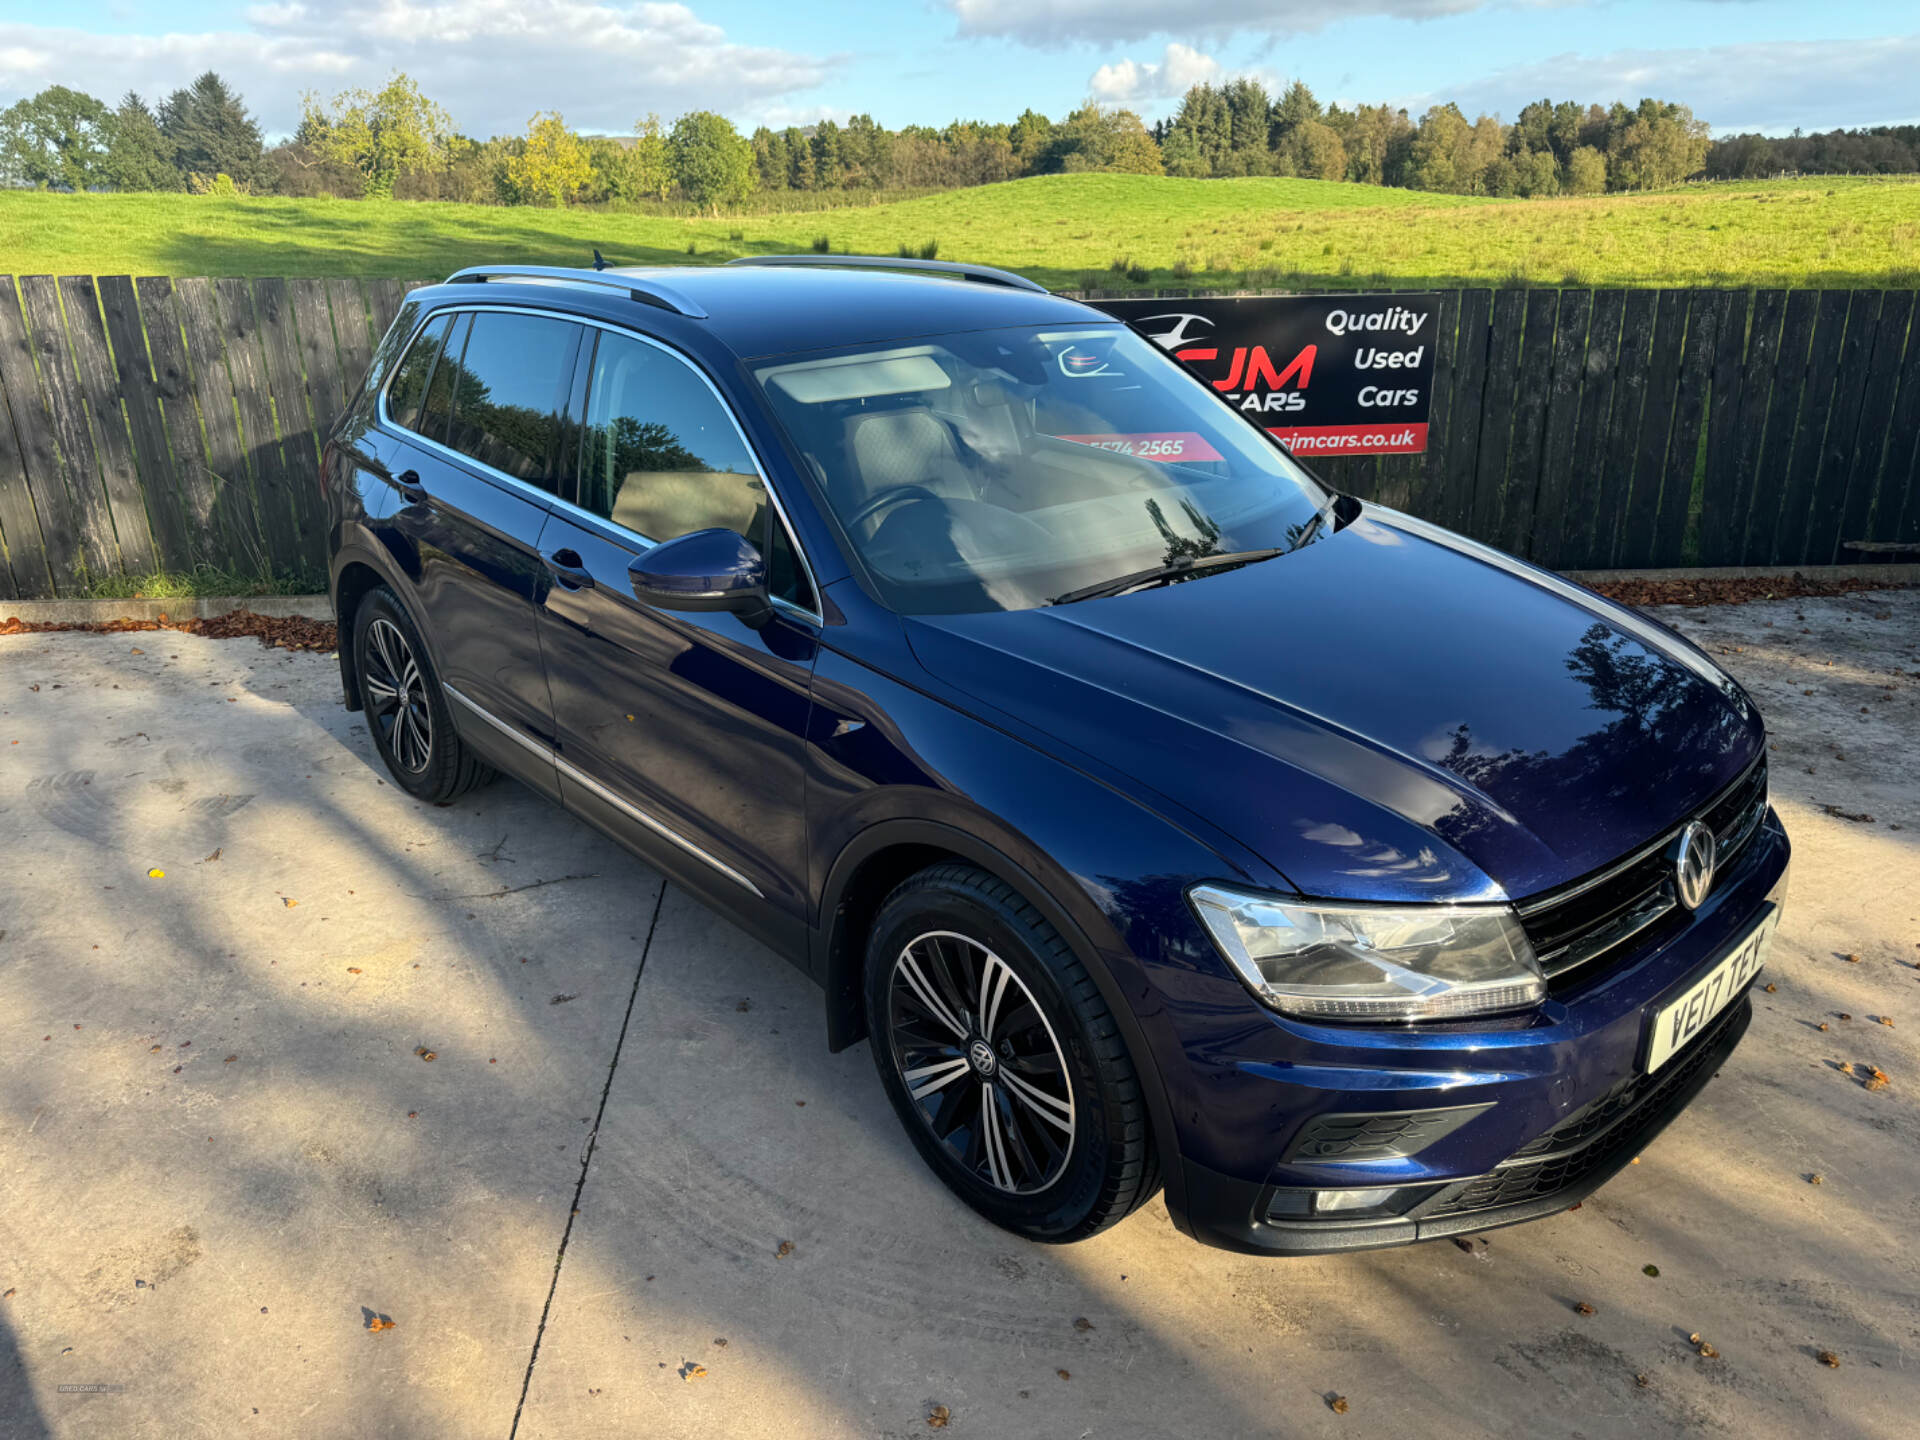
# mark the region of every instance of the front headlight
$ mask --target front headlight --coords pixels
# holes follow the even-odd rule
[[[1517,917],[1509,906],[1379,906],[1286,900],[1199,885],[1188,894],[1219,949],[1256,997],[1281,1013],[1311,1019],[1399,1022],[1483,1015],[1532,1007],[1545,998],[1545,979]]]

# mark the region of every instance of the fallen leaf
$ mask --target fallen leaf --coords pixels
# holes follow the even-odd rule
[[[1071,1377],[1069,1371],[1065,1369],[1060,1369],[1055,1372],[1061,1381],[1068,1381]]]
[[[1823,1185],[1824,1181],[1823,1173],[1815,1172],[1808,1176],[1808,1184],[1817,1186]]]
[[[293,908],[297,906],[299,902],[293,898],[282,896],[284,908]]]
[[[1453,1238],[1453,1243],[1461,1250],[1471,1253],[1474,1247],[1471,1240],[1463,1237],[1457,1236]]]
[[[1891,1017],[1883,1016],[1878,1017],[1879,1023],[1883,1026],[1891,1028],[1895,1025]]]
[[[132,648],[129,652],[133,655],[144,655],[145,653],[143,649],[137,648]]]
[[[931,1408],[927,1420],[928,1427],[936,1429],[945,1428],[949,1425],[950,1413],[948,1407],[941,1405],[936,1405]]]
[[[1763,989],[1768,993],[1777,993],[1777,985],[1770,982]]]
[[[152,868],[147,872],[148,878],[165,878],[165,872],[157,868]]]
[[[1073,1327],[1076,1331],[1087,1332],[1095,1329],[1093,1323],[1085,1316],[1074,1318]]]
[[[377,1315],[373,1315],[368,1318],[367,1328],[370,1333],[377,1333],[395,1328],[397,1324],[388,1317]]]
[[[792,1241],[783,1239],[779,1243],[775,1253],[777,1258],[784,1258],[793,1253],[795,1248]]]
[[[1874,816],[1864,812],[1850,812],[1835,804],[1823,804],[1822,809],[1829,815],[1855,823],[1874,824]],[[1849,959],[1857,961],[1857,957],[1850,956]]]
[[[1863,1087],[1871,1092],[1887,1087],[1890,1083],[1889,1078],[1878,1066],[1870,1067],[1870,1074]]]
[[[1853,1018],[1851,1014],[1846,1012],[1839,1012],[1837,1018],[1843,1021],[1849,1021]]]
[[[1830,1026],[1825,1022],[1821,1022],[1818,1026],[1818,1030],[1822,1032],[1830,1032]]]
[[[227,1056],[223,1062],[224,1063],[234,1063],[238,1058],[237,1054]]]
[[[1575,1304],[1574,1307],[1575,1312],[1583,1316],[1590,1316],[1596,1313],[1595,1307],[1587,1302],[1583,1301]]]
[[[1328,1405],[1332,1412],[1338,1414],[1348,1413],[1349,1403],[1345,1396],[1336,1394],[1329,1398]]]
[[[1829,1368],[1838,1368],[1840,1364],[1838,1356],[1833,1352],[1826,1350],[1822,1350],[1817,1353],[1816,1359]]]
[[[1643,1267],[1643,1273],[1648,1276],[1657,1278],[1660,1273],[1659,1268],[1654,1264],[1649,1263]]]
[[[347,973],[352,974],[359,974],[364,973],[360,967],[347,967]]]
[[[221,857],[223,847],[216,847],[216,849],[204,858],[202,863],[210,863],[218,861]]]
[[[435,1052],[423,1046],[417,1048],[413,1053],[424,1061],[429,1063],[437,1057]]]
[[[1635,1374],[1635,1385],[1640,1388],[1648,1388],[1652,1384],[1649,1376],[1643,1372]]]
[[[1711,1359],[1718,1358],[1719,1352],[1711,1343],[1701,1342],[1698,1347],[1698,1353],[1702,1358]]]
[[[578,998],[577,993],[558,993],[551,997],[548,1003],[554,1006],[566,1003]]]
[[[682,1379],[689,1382],[705,1378],[708,1372],[704,1366],[693,1362],[685,1362],[679,1372]]]

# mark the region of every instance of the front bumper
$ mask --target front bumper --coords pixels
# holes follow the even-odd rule
[[[1202,1216],[1195,1237],[1218,1246],[1250,1253],[1308,1255],[1389,1247],[1520,1223],[1568,1209],[1585,1198],[1633,1160],[1690,1103],[1727,1061],[1751,1022],[1751,999],[1744,992],[1714,1024],[1647,1086],[1649,1090],[1585,1137],[1510,1158],[1489,1174],[1438,1188],[1400,1217],[1368,1220],[1284,1220],[1269,1217],[1275,1186],[1251,1185],[1186,1161],[1184,1172],[1191,1220]],[[1583,1116],[1577,1116],[1548,1134],[1579,1128]]]
[[[1744,992],[1652,1076],[1644,1072],[1644,1039],[1650,1015],[1720,961],[1768,905],[1783,901],[1789,844],[1772,816],[1743,858],[1738,879],[1698,912],[1685,932],[1564,1000],[1552,1001],[1530,1023],[1506,1028],[1345,1032],[1278,1022],[1253,1045],[1243,1031],[1237,1053],[1205,1076],[1218,1101],[1211,1114],[1267,1118],[1265,1134],[1213,1122],[1181,1136],[1183,1196],[1175,1222],[1201,1242],[1245,1253],[1310,1254],[1378,1248],[1519,1223],[1569,1208],[1611,1178],[1688,1105],[1731,1055],[1751,1021],[1751,997]],[[1355,1115],[1430,1117],[1449,1109],[1466,1117],[1423,1146],[1358,1160],[1330,1145],[1300,1143]],[[1312,1189],[1402,1188],[1406,1200],[1371,1218],[1303,1217],[1287,1200]]]

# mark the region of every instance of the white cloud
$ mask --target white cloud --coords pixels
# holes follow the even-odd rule
[[[187,34],[102,34],[47,25],[0,23],[0,104],[58,82],[113,100],[130,88],[155,100],[212,67],[238,89],[270,135],[289,133],[298,121],[300,92],[380,84],[393,69],[404,69],[449,110],[460,130],[480,136],[520,131],[534,110],[559,108],[578,129],[626,131],[640,115],[708,108],[734,115],[758,113],[778,99],[817,87],[841,64],[840,59],[736,43],[685,5],[595,3],[591,0],[340,0],[336,4],[264,3],[247,10],[245,28]]]
[[[1042,47],[1063,47],[1083,43],[1118,44],[1169,34],[1223,37],[1235,34],[1281,35],[1314,32],[1338,22],[1366,15],[1418,19],[1465,13],[1489,7],[1496,0],[1316,0],[1246,0],[1208,12],[1170,7],[1165,0],[945,0],[962,35],[1007,38]]]
[[[843,127],[855,112],[841,107],[820,104],[812,105],[793,105],[777,103],[755,109],[749,118],[753,124],[778,130],[793,127],[804,129],[830,120]]]
[[[1179,97],[1194,85],[1213,82],[1223,78],[1223,67],[1217,59],[1196,49],[1177,43],[1169,43],[1159,62],[1142,62],[1128,58],[1099,67],[1089,79],[1089,92],[1098,100],[1122,105]]]
[[[1522,105],[1545,96],[1608,103],[1617,98],[1631,104],[1646,96],[1682,101],[1721,135],[1755,130],[1781,132],[1800,125],[1810,130],[1920,121],[1920,98],[1912,79],[1920,69],[1920,34],[1871,39],[1770,42],[1668,50],[1633,49],[1592,56],[1571,53],[1497,71],[1477,81],[1412,99],[1407,108],[1416,113],[1427,104],[1455,98],[1469,115],[1485,110],[1512,117]]]

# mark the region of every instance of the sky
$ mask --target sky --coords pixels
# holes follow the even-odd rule
[[[964,119],[1010,120],[1029,106],[1057,119],[1088,97],[1160,118],[1190,84],[1251,73],[1273,87],[1300,78],[1325,102],[1393,102],[1415,113],[1445,100],[1510,119],[1532,98],[1633,102],[1647,94],[1685,102],[1719,134],[1920,122],[1920,3],[1908,0],[1440,0],[1241,0],[1204,9],[1170,0],[717,0],[633,4],[610,0],[274,0],[268,3],[0,0],[0,105],[58,83],[114,100],[131,88],[153,99],[213,67],[237,87],[272,139],[297,124],[301,92],[378,86],[396,68],[411,73],[469,135],[521,132],[535,110],[558,109],[577,130],[627,132],[642,115],[716,109],[747,129],[868,113],[889,127]]]

